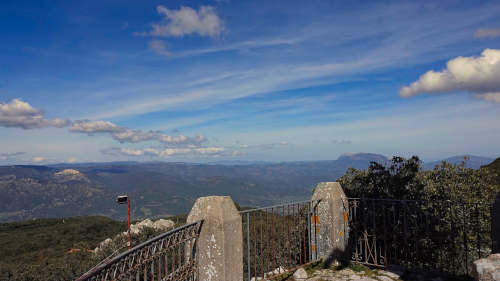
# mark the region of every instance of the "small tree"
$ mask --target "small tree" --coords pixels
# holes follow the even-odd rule
[[[369,168],[365,171],[352,168],[348,169],[345,175],[338,180],[345,189],[347,195],[351,197],[380,198],[395,199],[420,199],[423,197],[424,187],[416,178],[421,168],[421,160],[416,156],[406,159],[402,157],[394,156],[388,165],[381,164],[376,162],[371,162]]]

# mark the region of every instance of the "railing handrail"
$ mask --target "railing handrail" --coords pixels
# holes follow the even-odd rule
[[[384,201],[405,202],[420,202],[441,203],[449,203],[464,204],[477,205],[475,204],[484,205],[492,205],[495,203],[485,202],[468,202],[449,200],[430,200],[422,199],[418,200],[412,199],[399,199],[379,198],[359,197],[348,197],[345,199],[352,200],[365,200],[380,201]]]
[[[201,227],[203,223],[203,219],[201,221],[190,223],[171,230],[161,234],[146,241],[118,255],[107,262],[96,267],[90,271],[80,277],[75,281],[81,281],[85,280],[93,275],[97,274],[107,268],[111,266],[124,258],[129,255],[134,253],[143,248],[149,245],[170,235],[172,235],[185,229],[193,226],[197,224]]]
[[[277,205],[273,205],[269,206],[256,208],[247,210],[239,211],[240,214],[242,214],[257,211],[264,210],[268,209],[281,207],[289,205],[299,204],[308,203],[312,203],[322,201],[320,200],[305,200],[301,201],[291,202],[286,203],[282,203]]]

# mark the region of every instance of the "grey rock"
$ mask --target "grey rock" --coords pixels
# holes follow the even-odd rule
[[[347,278],[350,280],[359,280],[362,278],[358,275],[354,274],[355,275],[351,275]]]
[[[297,269],[293,275],[293,278],[296,280],[304,280],[308,278],[307,272],[302,268]]]
[[[477,281],[500,281],[500,254],[491,254],[488,258],[480,259],[475,261],[473,267],[473,275]]]
[[[394,280],[384,275],[379,275],[381,276],[377,276],[377,280],[378,279],[381,281],[392,281]]]
[[[175,224],[172,220],[160,219],[153,223],[153,228],[157,229],[158,230],[167,230],[173,227]]]
[[[379,274],[387,276],[393,279],[399,279],[402,274],[402,272],[394,271],[378,270],[380,271],[377,271]]]

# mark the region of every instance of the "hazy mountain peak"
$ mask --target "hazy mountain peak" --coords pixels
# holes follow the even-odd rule
[[[450,157],[447,158],[442,160],[429,162],[428,163],[424,163],[423,168],[426,169],[433,169],[435,165],[439,165],[440,164],[444,161],[449,163],[452,164],[460,164],[465,161],[465,166],[468,168],[478,169],[482,166],[490,163],[494,160],[493,158],[471,155],[459,155]]]
[[[361,161],[366,161],[385,162],[389,159],[385,156],[380,154],[368,153],[344,153],[336,160],[343,161],[341,160]]]

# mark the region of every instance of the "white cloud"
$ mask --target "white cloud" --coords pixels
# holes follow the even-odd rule
[[[202,135],[198,135],[194,137],[190,137],[182,135],[174,136],[167,135],[157,131],[151,131],[133,130],[120,126],[108,121],[101,121],[79,120],[74,122],[72,126],[68,130],[72,132],[83,133],[90,135],[97,133],[107,133],[111,135],[111,137],[121,143],[135,143],[149,141],[157,141],[167,146],[184,146],[193,145],[197,146],[207,141],[206,137]]]
[[[33,157],[31,160],[32,162],[37,163],[44,162],[45,160],[45,158],[43,157]]]
[[[112,122],[106,121],[100,121],[80,120],[76,120],[69,129],[69,131],[74,132],[91,134],[98,133],[110,133],[121,132],[125,130],[125,128],[118,126]]]
[[[409,97],[424,93],[439,93],[455,91],[466,91],[476,94],[476,97],[482,99],[492,102],[500,103],[500,50],[491,49],[487,49],[482,52],[481,57],[457,57],[447,62],[447,68],[440,72],[429,71],[421,76],[417,81],[408,86],[402,87],[399,94],[403,97]]]
[[[139,130],[124,129],[123,131],[116,132],[112,134],[113,139],[114,139],[122,143],[128,142],[133,143],[148,141],[152,140],[156,138],[156,133],[152,131],[148,131],[146,132]]]
[[[497,28],[493,29],[479,29],[475,31],[474,36],[476,38],[491,38],[500,37],[500,28]]]
[[[170,53],[167,49],[164,42],[160,40],[152,39],[148,44],[149,49],[161,55],[168,56],[170,55]]]
[[[332,143],[337,144],[352,144],[352,141],[348,140],[343,140],[336,139],[332,140]]]
[[[24,152],[8,152],[6,153],[0,153],[0,160],[9,160],[14,159],[18,156],[23,155],[26,153]]]
[[[139,35],[146,35],[168,37],[180,37],[196,33],[202,36],[207,36],[214,37],[220,34],[224,28],[221,20],[217,15],[213,7],[209,6],[201,6],[199,10],[197,11],[189,7],[180,6],[182,7],[178,10],[171,10],[161,5],[157,6],[158,13],[164,16],[163,20],[161,22],[152,24],[152,30],[148,32],[142,33]]]
[[[101,151],[105,154],[129,156],[150,156],[154,157],[167,158],[175,155],[192,156],[198,155],[213,156],[219,156],[227,151],[222,147],[198,147],[176,148],[158,148],[150,147],[148,148],[135,149],[133,148],[112,148]]]
[[[43,113],[29,104],[19,99],[14,99],[8,103],[0,103],[0,126],[7,127],[27,129],[41,128],[46,127],[57,127],[59,128],[67,126],[70,122],[68,120],[58,119],[46,119]]]
[[[159,134],[161,135],[158,135],[158,141],[159,141],[165,144],[174,144],[172,145],[185,144],[198,145],[202,143],[207,141],[206,137],[202,135],[198,135],[194,137],[187,137],[183,135],[175,136],[171,136],[163,134]]]
[[[70,163],[75,163],[79,160],[75,157],[69,157],[71,158],[67,159],[67,162]]]
[[[283,141],[276,143],[258,144],[248,145],[250,144],[240,144],[237,146],[241,149],[249,149],[268,150],[273,149],[280,146],[287,146],[289,143],[285,141]]]

